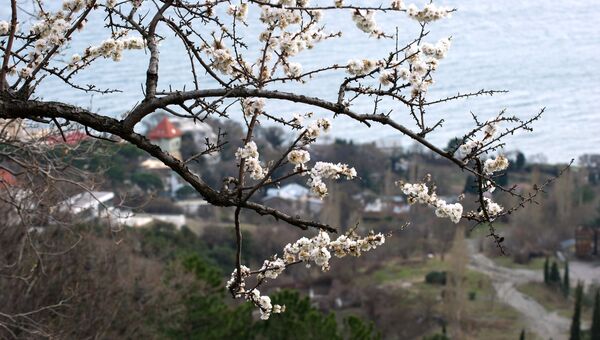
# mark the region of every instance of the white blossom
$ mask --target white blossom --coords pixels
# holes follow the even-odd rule
[[[426,184],[422,183],[410,184],[412,183],[405,183],[401,185],[402,192],[408,196],[408,202],[411,204],[417,203],[429,205],[436,208],[435,213],[437,217],[448,218],[455,223],[459,223],[463,212],[463,206],[459,203],[449,204],[444,200],[438,198],[436,193],[430,191]]]
[[[258,115],[264,112],[265,100],[262,98],[247,98],[242,101],[242,108],[245,116],[247,117],[251,117],[255,115]]]
[[[352,19],[356,25],[359,29],[366,33],[375,33],[379,32],[376,21],[374,16],[375,12],[372,10],[368,10],[364,11],[358,9],[353,12]]]
[[[509,164],[509,163],[508,159],[504,156],[503,155],[499,155],[499,156],[493,159],[488,159],[484,162],[484,166],[483,171],[486,174],[492,174],[496,172],[502,171],[508,168]]]
[[[234,16],[235,16],[235,19],[243,21],[245,21],[246,18],[248,13],[248,7],[249,7],[247,3],[243,3],[239,5],[230,5],[227,10],[227,14]]]
[[[401,10],[405,8],[405,6],[403,0],[392,0],[390,4],[390,7],[396,10]]]
[[[444,7],[438,7],[431,3],[424,6],[422,10],[419,10],[416,5],[412,4],[407,7],[407,12],[408,16],[420,22],[426,23],[438,20],[444,18],[450,17],[452,9]]]
[[[267,170],[262,167],[259,160],[259,156],[258,149],[254,141],[250,141],[244,145],[244,147],[238,149],[235,154],[236,157],[240,162],[241,165],[243,159],[244,171],[249,173],[251,178],[257,180],[262,179],[267,174]]]
[[[295,78],[299,77],[302,73],[302,65],[298,63],[289,62],[291,63],[287,63],[284,67],[284,71],[288,77]]]
[[[347,255],[359,256],[364,252],[375,249],[385,243],[385,236],[380,233],[376,234],[372,232],[366,237],[361,237],[353,231],[347,234],[343,235],[332,241],[328,233],[320,230],[318,234],[312,238],[302,237],[293,243],[288,243],[283,250],[283,259],[275,256],[270,260],[265,260],[258,273],[257,279],[261,281],[265,279],[275,279],[284,272],[287,266],[301,262],[305,263],[308,267],[312,262],[324,271],[329,269],[329,262],[333,254],[337,257],[343,257]],[[270,297],[261,295],[260,291],[256,288],[246,291],[245,278],[250,276],[251,270],[242,264],[241,269],[241,282],[238,282],[237,269],[232,272],[230,279],[227,283],[227,288],[238,298],[243,297],[255,305],[260,311],[262,320],[267,320],[272,313],[281,313],[285,311],[285,306],[273,304]]]
[[[503,210],[503,207],[501,206],[497,203],[486,197],[484,197],[484,201],[485,203],[484,205],[490,220],[494,220]],[[478,214],[483,217],[485,216],[483,211],[482,211]]]
[[[367,59],[360,60],[356,59],[348,60],[347,67],[347,72],[352,75],[359,75],[357,76],[368,74],[374,70],[378,67],[378,63]]]
[[[498,125],[497,127],[497,123],[489,123],[484,126],[484,131],[485,137],[484,135],[484,140],[493,138],[497,131]]]
[[[310,159],[310,155],[308,151],[302,150],[292,150],[288,155],[288,159],[292,164],[297,165],[306,163],[311,160]]]
[[[381,72],[379,79],[380,83],[384,86],[388,86],[391,85],[394,79],[393,73],[390,71],[383,71],[385,72]]]
[[[10,23],[6,21],[0,20],[0,35],[7,35],[10,31]]]

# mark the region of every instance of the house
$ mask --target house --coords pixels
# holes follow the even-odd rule
[[[86,219],[92,219],[100,216],[107,210],[111,208],[115,195],[113,192],[96,191],[86,191],[73,196],[58,204],[59,211],[68,212]]]
[[[599,255],[599,251],[598,246],[600,236],[600,232],[599,228],[594,228],[588,227],[580,226],[575,229],[575,255],[580,258],[588,258],[591,256],[595,256]]]
[[[322,200],[313,195],[308,188],[296,183],[291,183],[279,188],[271,188],[267,190],[266,195],[262,200],[264,204],[274,208],[285,212],[289,214],[299,214],[303,213],[310,214],[316,214],[320,212],[323,204]]]
[[[205,200],[201,198],[194,198],[190,199],[179,200],[174,203],[179,207],[188,215],[196,215],[201,212],[207,208],[212,208],[212,205]]]
[[[218,137],[210,124],[199,120],[194,120],[183,117],[171,117],[171,121],[182,133],[182,148],[188,148],[186,152],[193,152],[189,149],[191,145],[197,147],[196,153],[206,149],[207,140],[211,143],[216,143]],[[201,158],[205,160],[210,164],[214,164],[218,162],[220,158],[220,154],[217,152],[213,153],[208,153],[201,156]]]
[[[410,212],[410,205],[406,203],[404,196],[382,196],[374,199],[374,200],[364,204],[363,211],[363,218],[367,220],[379,220],[388,217],[400,217]]]
[[[64,136],[60,134],[58,135],[52,135],[45,138],[45,142],[50,145],[61,145],[75,146],[86,140],[91,137],[84,132],[77,130],[79,131],[73,131],[64,133]]]
[[[155,127],[148,132],[147,136],[151,141],[157,145],[163,150],[178,158],[181,158],[180,150],[181,144],[181,138],[182,134],[181,130],[174,125],[167,117],[164,117]]]
[[[162,180],[163,186],[170,197],[175,197],[178,190],[186,185],[186,182],[170,168],[160,161],[154,158],[149,158],[140,163],[141,167],[149,173],[153,174],[157,176]]]
[[[16,185],[17,184],[17,180],[15,176],[10,172],[4,168],[0,167],[0,189],[4,188],[5,187],[11,187]]]
[[[144,227],[158,221],[174,225],[177,230],[179,230],[186,225],[186,219],[185,215],[181,214],[155,214],[137,213],[125,212],[119,211],[118,213],[114,213],[110,217],[111,220],[117,224],[132,227]]]

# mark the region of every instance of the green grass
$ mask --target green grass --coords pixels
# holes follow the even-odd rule
[[[432,271],[443,271],[447,269],[448,264],[437,259],[432,259],[425,261],[390,261],[380,269],[374,272],[373,276],[376,282],[380,284],[392,281],[399,280],[418,282],[424,281],[425,275]]]
[[[528,263],[524,264],[515,263],[512,257],[508,256],[498,256],[492,259],[495,263],[501,266],[514,269],[522,269],[539,270],[543,270],[545,258],[541,257],[535,258],[529,261]],[[553,261],[557,260],[553,258],[550,258],[550,265]]]
[[[464,283],[463,322],[462,326],[470,338],[495,340],[506,339],[518,339],[520,332],[525,326],[521,320],[521,314],[513,308],[498,301],[492,284],[488,276],[478,272],[466,270]],[[373,276],[378,283],[391,283],[396,280],[412,282],[412,287],[403,290],[405,293],[402,304],[407,307],[397,306],[398,309],[409,308],[412,304],[424,301],[435,301],[434,314],[442,315],[447,311],[442,298],[443,292],[449,287],[445,286],[425,283],[425,275],[432,271],[446,271],[450,268],[448,261],[444,262],[438,259],[433,259],[426,261],[390,261],[380,269],[374,272]],[[475,297],[474,301],[468,298],[470,292],[475,292]],[[534,335],[527,332],[527,339],[535,339]],[[431,333],[439,332],[439,329],[432,329]]]
[[[571,293],[568,298],[564,297],[558,288],[551,287],[541,282],[530,282],[515,287],[521,292],[529,296],[538,302],[548,311],[555,311],[560,315],[569,319],[572,317],[574,305],[574,299],[573,294],[574,288],[572,288]],[[590,320],[592,312],[590,308],[584,305],[583,307],[582,320]]]

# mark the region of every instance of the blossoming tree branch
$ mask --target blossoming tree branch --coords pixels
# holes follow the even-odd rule
[[[269,296],[262,296],[258,288],[268,280],[276,279],[288,267],[296,264],[315,265],[327,271],[331,257],[358,256],[383,244],[386,236],[375,232],[362,236],[354,231],[332,238],[338,227],[288,214],[253,200],[256,193],[301,175],[312,192],[323,199],[328,193],[327,182],[338,179],[351,180],[360,174],[349,164],[311,162],[311,145],[335,126],[338,119],[349,119],[368,127],[388,126],[455,165],[457,170],[472,174],[477,178],[478,210],[465,212],[461,203],[449,203],[437,197],[432,180],[428,178],[421,183],[398,183],[410,202],[430,206],[437,216],[458,223],[465,220],[489,225],[489,234],[501,248],[502,239],[494,230],[493,221],[533,200],[548,182],[540,184],[532,193],[524,194],[498,184],[497,179],[510,164],[501,152],[505,137],[519,130],[531,130],[531,123],[540,118],[541,112],[525,120],[501,113],[492,119],[480,121],[476,116],[455,150],[443,150],[428,140],[429,133],[442,127],[444,121],[429,121],[427,111],[430,106],[479,95],[492,95],[500,91],[483,90],[444,98],[429,98],[428,89],[434,85],[435,73],[451,49],[451,37],[430,41],[428,31],[436,21],[448,19],[455,10],[430,3],[420,7],[395,0],[373,4],[377,1],[311,0],[181,0],[64,0],[60,8],[50,8],[40,0],[35,0],[33,11],[22,11],[16,0],[10,0],[11,17],[0,22],[0,47],[3,53],[0,74],[0,119],[31,121],[61,129],[71,125],[81,126],[92,137],[117,136],[158,159],[188,183],[212,205],[234,208],[237,251],[236,265],[227,284],[232,296],[248,300],[260,309],[262,319],[284,311],[284,306],[272,305]],[[234,153],[238,168],[237,176],[224,178],[222,188],[209,187],[201,172],[190,171],[188,159],[179,159],[154,144],[135,129],[144,119],[159,110],[190,119],[190,124],[213,117],[243,121],[245,128],[244,144]],[[57,78],[75,91],[108,94],[119,89],[102,89],[94,84],[77,84],[76,75],[86,72],[97,60],[108,59],[116,62],[128,57],[129,50],[144,50],[147,54],[145,77],[138,103],[116,118],[64,102],[41,100],[38,87],[49,78]],[[243,264],[240,213],[245,210],[281,220],[294,227],[317,230],[316,235],[282,246],[282,253],[264,261],[263,267],[252,270]],[[327,64],[325,59],[317,68],[299,64],[296,55],[310,53],[313,47],[341,37],[363,33],[370,39],[396,39],[396,47],[373,60],[350,55],[346,64]],[[192,82],[183,88],[159,87],[161,41],[175,38],[183,48],[181,58],[188,61]],[[290,131],[290,142],[274,160],[261,157],[261,146],[255,142],[255,129],[268,120]],[[410,18],[420,33],[402,44],[397,33],[383,30],[376,21],[378,14]],[[70,49],[70,42],[80,39],[90,16],[102,12],[107,34],[104,41],[89,41],[87,48],[77,51]],[[301,93],[320,74],[341,74],[343,81],[327,95],[315,98]],[[351,17],[356,26],[354,32],[342,32],[323,25],[323,18],[330,15]],[[266,108],[269,101],[286,101],[308,110],[289,116]],[[517,207],[501,207],[489,194],[493,191],[519,197]],[[222,142],[208,141],[202,155],[222,152]],[[240,35],[241,27],[262,27],[258,36]],[[356,108],[358,100],[372,101],[372,110]],[[297,84],[298,92],[283,91],[280,87],[287,83]],[[398,119],[402,114],[411,118],[411,125],[400,124]],[[329,118],[314,118],[312,111],[327,114]],[[289,169],[284,176],[274,176],[279,169]],[[249,13],[254,13],[257,20],[249,20]],[[248,46],[260,46],[257,52]]]

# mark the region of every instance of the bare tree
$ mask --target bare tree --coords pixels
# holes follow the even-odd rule
[[[421,8],[395,0],[375,5],[368,2],[320,1],[311,5],[308,0],[209,0],[201,1],[167,0],[146,1],[140,0],[64,0],[61,8],[49,8],[41,0],[33,0],[34,8],[24,9],[10,0],[11,17],[0,23],[3,56],[0,74],[0,118],[11,120],[19,119],[62,130],[74,126],[81,127],[89,136],[104,139],[112,135],[134,145],[170,168],[213,205],[234,208],[237,249],[236,268],[228,285],[233,296],[246,298],[260,308],[264,319],[283,308],[271,305],[268,296],[261,296],[256,288],[268,279],[274,279],[289,265],[314,262],[326,271],[331,250],[336,256],[357,255],[383,243],[386,236],[373,233],[363,238],[352,231],[331,242],[328,233],[334,233],[339,227],[288,214],[252,200],[258,191],[304,175],[312,191],[322,197],[327,195],[326,181],[343,177],[350,179],[358,175],[350,165],[324,162],[310,163],[309,146],[333,125],[329,119],[312,119],[312,110],[328,111],[332,118],[345,117],[369,127],[387,126],[476,177],[478,185],[478,210],[464,212],[461,203],[449,203],[437,197],[431,178],[416,184],[402,183],[401,189],[412,201],[434,206],[436,215],[455,221],[466,220],[489,225],[490,236],[500,248],[504,239],[495,232],[492,221],[535,199],[543,184],[527,195],[498,185],[496,179],[509,164],[500,153],[505,137],[519,130],[531,130],[531,124],[540,118],[542,111],[524,120],[501,111],[496,117],[483,121],[473,115],[473,128],[464,132],[456,150],[445,150],[427,140],[431,132],[441,128],[445,120],[431,121],[426,113],[430,107],[469,97],[498,94],[505,91],[483,90],[441,98],[429,98],[427,90],[433,85],[435,72],[450,48],[451,38],[428,43],[428,29],[433,22],[449,17],[456,10],[429,4]],[[244,121],[243,145],[234,153],[238,171],[235,176],[223,178],[221,188],[208,186],[201,172],[193,172],[188,165],[200,156],[222,152],[224,140],[207,140],[203,150],[187,159],[179,159],[154,144],[135,128],[157,110],[195,122],[214,117]],[[147,51],[146,80],[138,103],[117,118],[64,102],[39,100],[39,85],[49,78],[58,78],[76,91],[108,95],[119,89],[102,89],[95,84],[79,85],[75,78],[101,59],[119,60],[136,48]],[[382,52],[379,59],[350,59],[347,64],[328,64],[325,59],[316,67],[306,70],[293,57],[341,36],[343,32],[327,31],[322,22],[324,12],[350,16],[358,29],[373,39],[396,39],[396,48]],[[312,239],[304,238],[284,248],[284,257],[267,260],[261,269],[251,270],[243,265],[240,213],[245,210],[271,217],[298,228],[320,230]],[[190,85],[178,88],[159,84],[160,42],[174,38],[184,47],[181,57],[189,61]],[[261,161],[255,135],[256,127],[268,120],[286,128],[291,137],[278,157]],[[88,17],[102,12],[107,37],[100,45],[92,45],[65,59],[70,41],[79,39]],[[376,15],[408,16],[420,30],[412,40],[402,42],[396,32],[380,27],[375,20]],[[303,96],[302,91],[316,75],[342,75],[340,85],[319,97]],[[292,117],[265,111],[265,101],[297,103],[306,112]],[[494,190],[519,198],[517,206],[503,208],[487,196]],[[261,26],[260,34],[254,37],[240,34],[242,27]],[[399,122],[399,114],[409,115],[412,125],[404,125]],[[280,89],[287,83],[297,84],[297,91],[289,92]],[[258,277],[255,285],[247,288],[245,280],[249,275]],[[358,109],[356,103],[371,100],[371,109]],[[260,12],[259,19],[248,19],[248,12]]]

